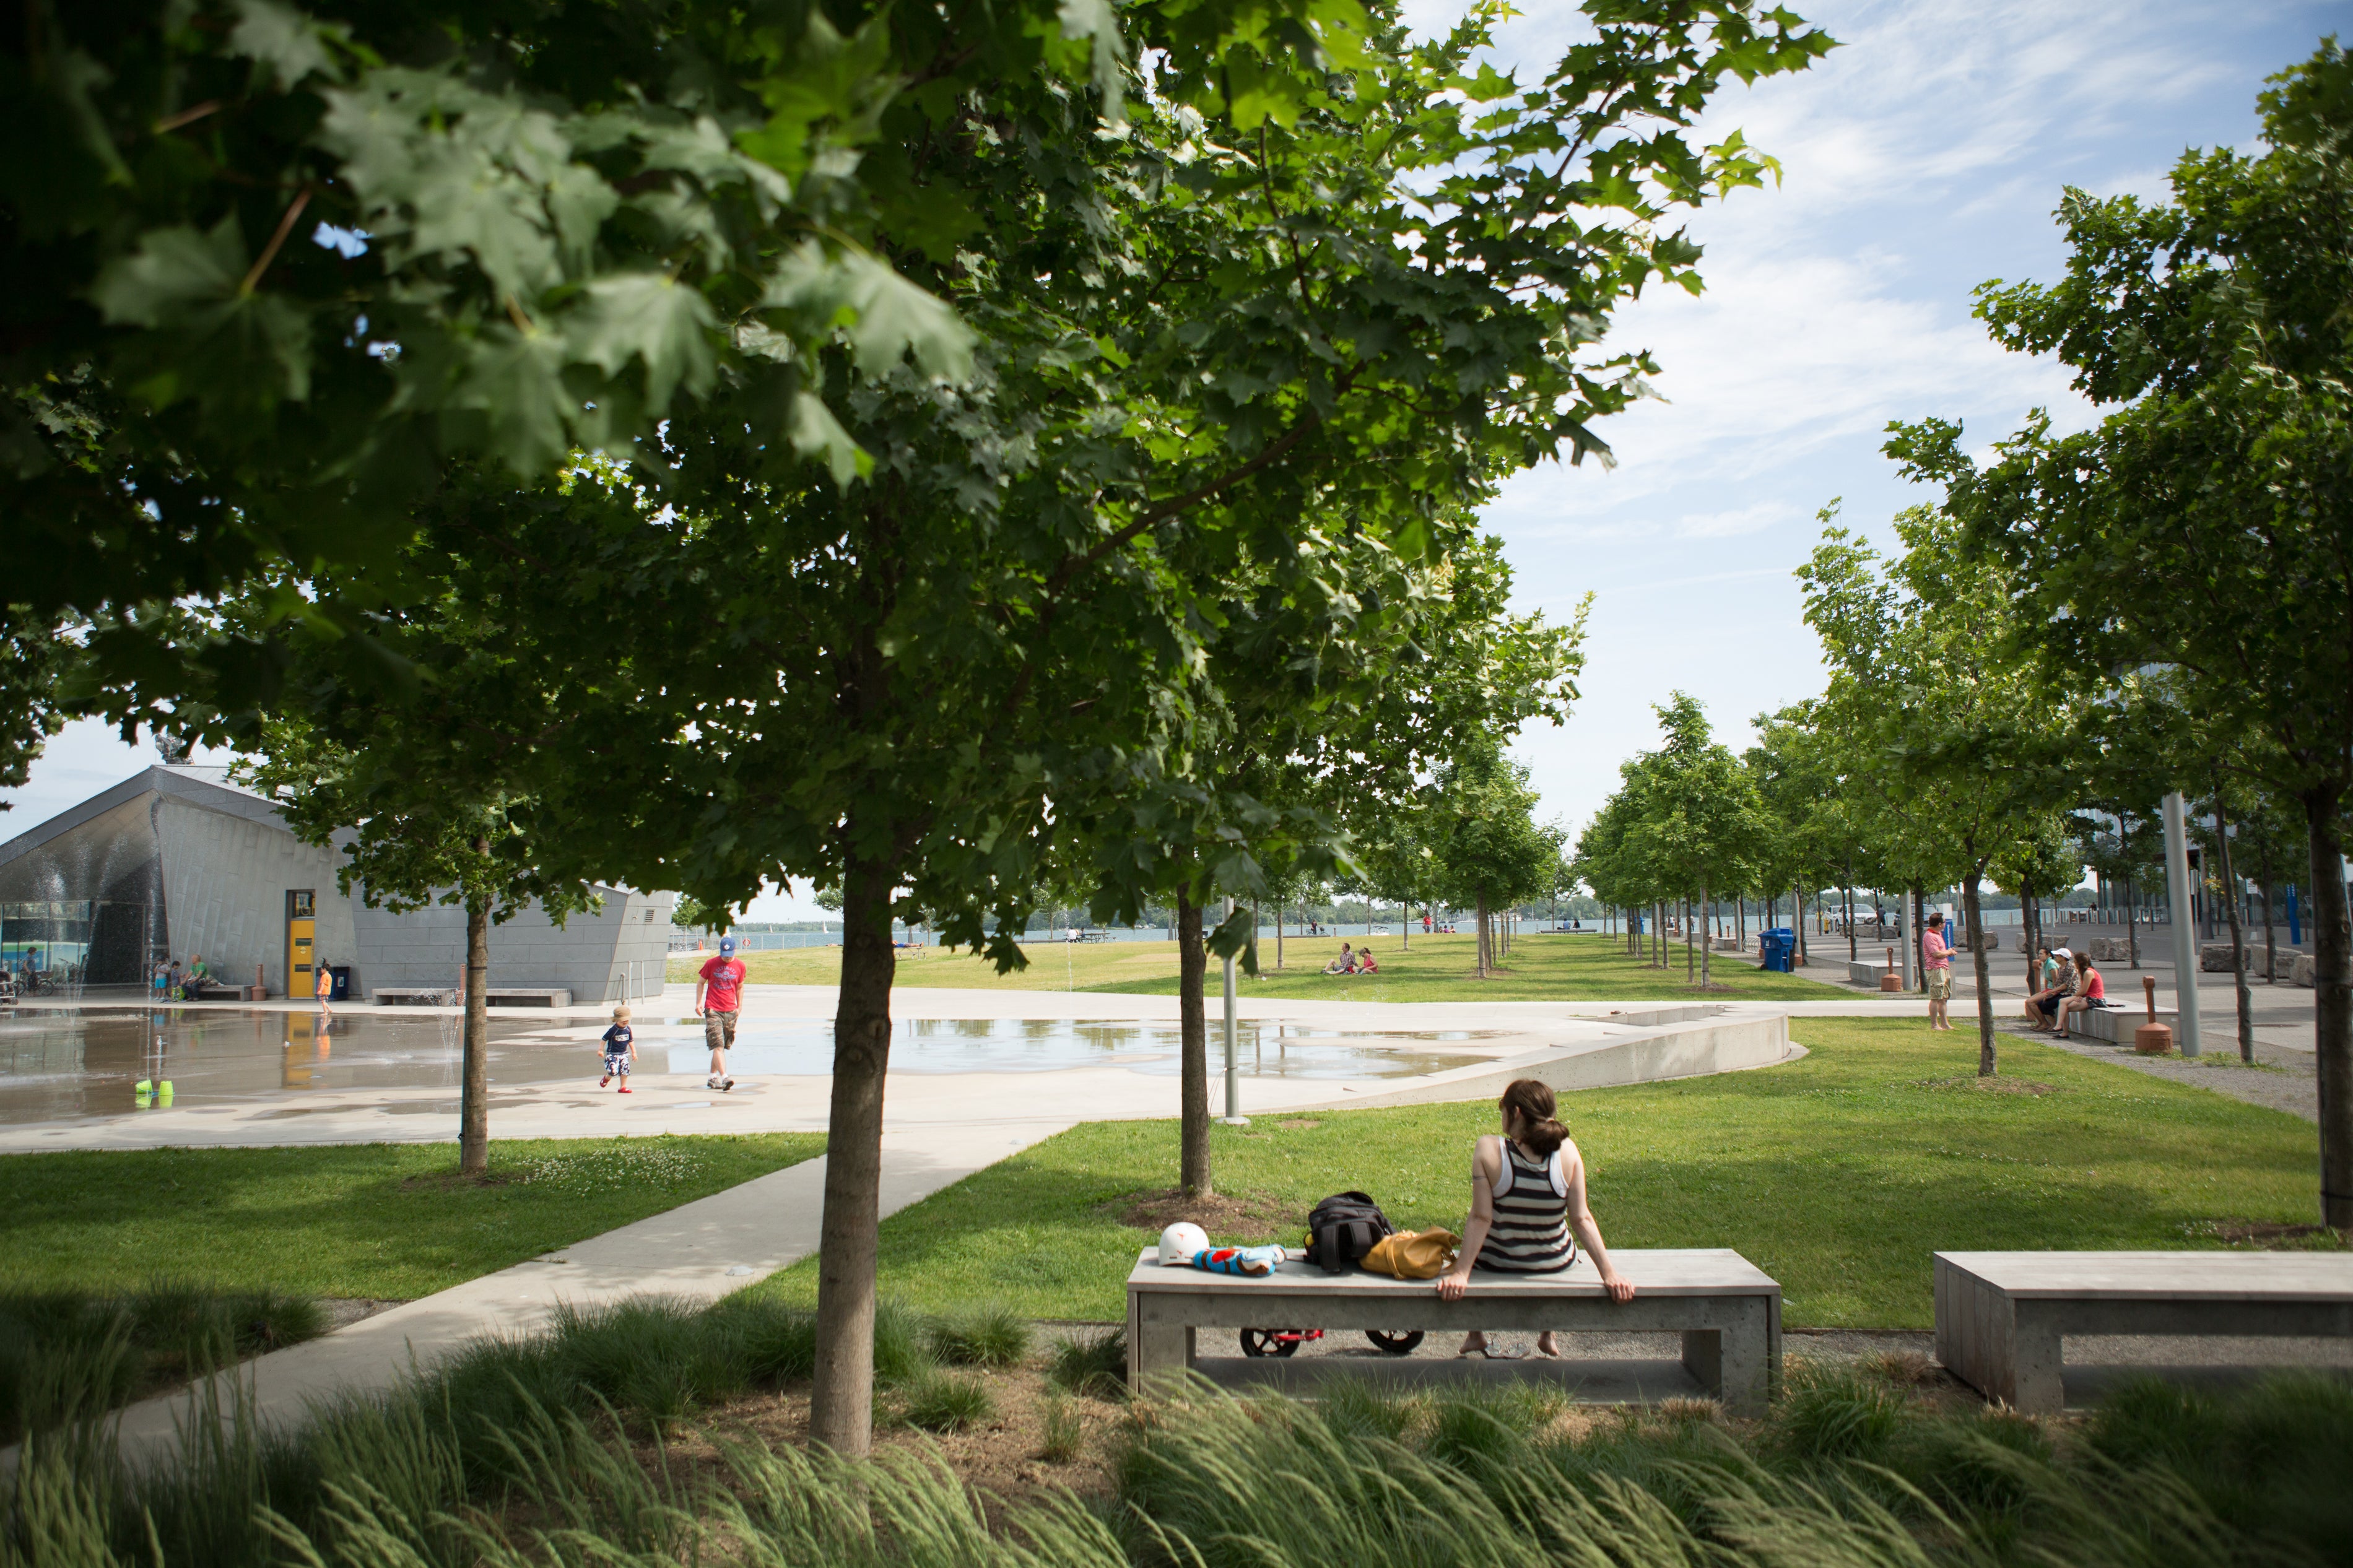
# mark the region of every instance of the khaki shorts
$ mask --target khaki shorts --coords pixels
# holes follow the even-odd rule
[[[1948,1001],[1951,994],[1951,970],[1947,967],[1927,971],[1928,997],[1933,1001]]]
[[[706,1011],[704,1020],[707,1045],[711,1050],[717,1051],[731,1048],[736,1033],[739,1013],[734,1011],[724,1012]]]

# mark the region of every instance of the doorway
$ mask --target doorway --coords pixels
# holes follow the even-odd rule
[[[287,996],[290,999],[307,998],[312,994],[316,916],[314,889],[295,889],[287,891]]]

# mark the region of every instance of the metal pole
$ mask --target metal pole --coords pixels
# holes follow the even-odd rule
[[[1225,1059],[1225,1115],[1220,1119],[1222,1125],[1247,1126],[1250,1121],[1240,1114],[1239,1100],[1239,1076],[1237,1041],[1237,1004],[1236,959],[1229,955],[1222,961],[1223,1031]],[[1225,900],[1225,915],[1229,921],[1235,910],[1235,900],[1229,896]]]
[[[2183,1058],[2197,1058],[2201,1054],[2197,984],[2198,946],[2188,868],[2184,796],[2177,791],[2163,797],[2162,811],[2169,909],[2171,913],[2178,1012],[2177,1046]]]

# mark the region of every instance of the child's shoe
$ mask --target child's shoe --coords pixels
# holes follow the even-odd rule
[[[611,1073],[607,1073],[600,1079],[599,1089],[605,1088],[611,1083],[612,1078]]]
[[[618,1092],[622,1094],[626,1094],[633,1092],[630,1087],[625,1083],[619,1088]]]
[[[726,1079],[717,1085],[722,1092],[732,1090],[735,1084],[735,1080],[731,1078]]]
[[[723,1086],[718,1077],[714,1076],[706,1079],[706,1088],[712,1089],[722,1089]]]

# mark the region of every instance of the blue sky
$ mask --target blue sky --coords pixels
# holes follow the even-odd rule
[[[1785,165],[1781,186],[1744,193],[1693,219],[1709,291],[1652,295],[1620,317],[1609,342],[1657,353],[1662,398],[1603,425],[1619,467],[1545,468],[1513,480],[1489,517],[1506,542],[1523,605],[1565,617],[1587,590],[1596,594],[1582,701],[1566,727],[1528,731],[1516,748],[1544,795],[1544,811],[1578,827],[1616,785],[1618,763],[1656,741],[1651,706],[1680,687],[1701,699],[1727,742],[1746,744],[1749,718],[1819,691],[1823,678],[1791,575],[1820,535],[1814,514],[1841,497],[1845,521],[1884,538],[1886,519],[1917,500],[1877,452],[1886,421],[1937,415],[1963,420],[1974,442],[1991,442],[2040,405],[2071,426],[2088,416],[2054,366],[1999,352],[1970,316],[1970,289],[1986,279],[2055,278],[2063,261],[2051,214],[2064,185],[2161,196],[2166,171],[2189,145],[2253,145],[2261,79],[2311,52],[2322,33],[2353,19],[2344,3],[1997,0],[1969,5],[1788,1],[1844,45],[1809,73],[1723,94],[1702,131],[1712,141],[1736,126]],[[21,830],[143,766],[152,755],[86,723],[58,738],[0,821],[0,835]],[[1533,78],[1558,58],[1582,26],[1573,5],[1522,0],[1526,11],[1500,36],[1497,63]],[[1454,0],[1414,0],[1409,19],[1434,30],[1461,13]],[[794,918],[811,908],[767,898],[753,918]]]
[[[1791,574],[1819,538],[1818,510],[1843,497],[1842,520],[1884,541],[1893,514],[1931,496],[1901,483],[1878,450],[1886,422],[1937,415],[1963,420],[1972,445],[1989,444],[2042,405],[2065,426],[2090,417],[2056,366],[1997,350],[1970,315],[1972,288],[1989,278],[2053,279],[2064,263],[2052,213],[2064,186],[2163,196],[2167,172],[2186,146],[2255,143],[2261,79],[2311,53],[2322,33],[2353,20],[2344,5],[2075,0],[1932,5],[1790,0],[1844,45],[1810,72],[1725,93],[1710,111],[1706,140],[1736,125],[1785,164],[1781,187],[1741,193],[1694,219],[1708,292],[1651,296],[1619,319],[1610,341],[1657,353],[1662,396],[1602,426],[1620,459],[1616,469],[1546,468],[1514,480],[1489,519],[1505,538],[1523,604],[1566,616],[1584,591],[1596,593],[1583,700],[1566,727],[1526,731],[1518,746],[1551,813],[1580,826],[1617,784],[1620,762],[1657,742],[1652,707],[1677,687],[1694,693],[1735,748],[1752,738],[1748,720],[1821,689],[1822,673]],[[1532,69],[1558,57],[1578,19],[1572,7],[1536,0],[1501,38],[1500,58]]]

